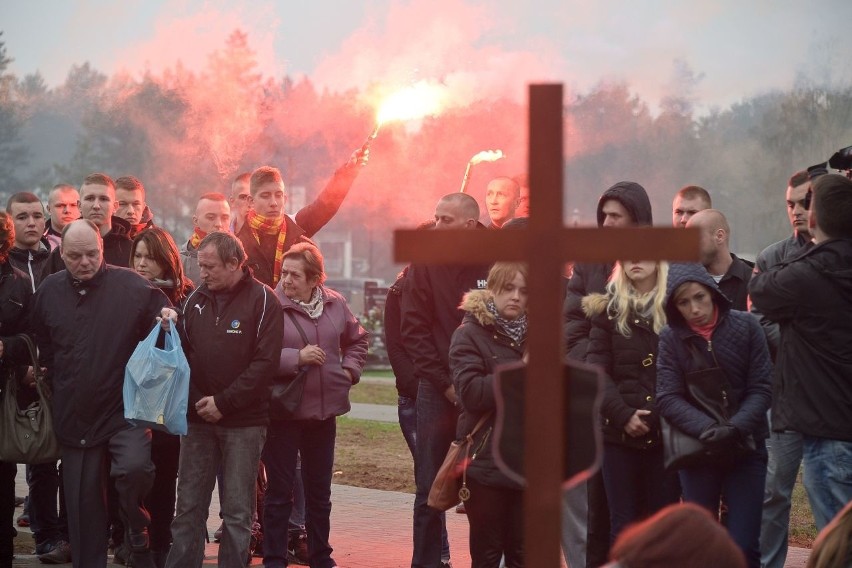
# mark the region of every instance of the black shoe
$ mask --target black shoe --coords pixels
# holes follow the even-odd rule
[[[165,547],[165,548],[152,551],[153,556],[155,565],[159,568],[164,568],[167,560],[170,549],[170,546]]]
[[[214,542],[219,543],[221,540],[223,534],[224,528],[224,522],[222,522],[219,526],[214,533]]]
[[[47,552],[37,556],[40,562],[47,564],[61,564],[68,563],[72,561],[71,547],[69,542],[60,540]]]
[[[303,531],[291,531],[288,536],[288,552],[287,556],[289,564],[309,565],[309,555],[307,543],[307,534]]]

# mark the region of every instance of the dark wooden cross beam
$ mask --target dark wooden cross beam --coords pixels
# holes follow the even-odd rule
[[[530,321],[528,341],[529,359],[525,407],[525,522],[526,566],[541,568],[560,567],[560,542],[562,469],[564,448],[563,427],[563,293],[562,278],[564,264],[569,261],[604,262],[620,259],[651,260],[695,260],[698,256],[698,231],[664,228],[599,229],[568,229],[563,225],[563,85],[532,85],[529,89],[529,146],[530,218],[527,230],[495,231],[448,230],[436,231],[399,230],[395,232],[395,258],[397,262],[413,262],[429,264],[483,264],[498,261],[526,261],[529,266],[529,291],[528,316]]]

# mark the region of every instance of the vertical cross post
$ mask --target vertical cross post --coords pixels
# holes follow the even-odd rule
[[[528,285],[532,299],[529,303],[529,363],[527,373],[525,404],[525,472],[528,490],[524,494],[525,565],[533,567],[556,567],[560,566],[561,486],[563,480],[564,428],[563,387],[563,334],[561,317],[555,317],[562,309],[562,268],[564,261],[560,244],[563,222],[563,85],[532,85],[530,89],[529,114],[529,142],[530,224],[532,240],[527,249],[534,251],[528,258],[530,278]]]

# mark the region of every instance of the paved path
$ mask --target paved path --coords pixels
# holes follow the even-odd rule
[[[342,568],[406,568],[410,565],[413,494],[383,491],[338,485],[332,485],[333,502],[331,543],[335,550],[334,558]],[[452,511],[447,514],[447,523],[453,555],[454,568],[470,568],[467,518]],[[396,422],[396,407],[365,404],[354,404],[350,417],[383,421]],[[800,548],[790,548],[785,568],[805,568],[809,550]],[[208,528],[211,537],[219,522],[218,513],[219,507],[218,492],[214,491]],[[18,555],[14,567],[42,566],[34,556]],[[211,543],[207,548],[205,567],[216,566],[217,544]],[[27,491],[24,479],[24,467],[20,465],[16,485],[16,495],[25,495]],[[32,542],[27,529],[19,530],[18,543]],[[255,558],[251,566],[262,566],[262,560]],[[120,565],[108,564],[113,568]]]

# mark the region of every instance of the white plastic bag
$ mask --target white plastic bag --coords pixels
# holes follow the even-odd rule
[[[156,344],[161,325],[157,323],[147,337],[138,344],[126,365],[123,393],[125,412],[125,418],[133,424],[169,432],[173,434],[187,435],[187,410],[190,372],[188,362],[182,350],[179,336],[174,325],[165,334],[164,349],[157,348]]]

